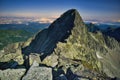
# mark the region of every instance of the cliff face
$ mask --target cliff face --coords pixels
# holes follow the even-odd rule
[[[22,47],[22,54],[27,56],[28,57],[27,61],[32,64],[33,61],[35,60],[41,64],[42,66],[43,64],[47,66],[53,67],[53,79],[58,80],[58,78],[62,78],[59,76],[62,75],[67,78],[65,79],[72,80],[77,79],[82,77],[88,79],[101,79],[105,80],[107,79],[109,80],[109,77],[113,78],[115,77],[120,78],[120,69],[119,71],[120,63],[120,57],[119,59],[120,53],[120,45],[117,41],[112,38],[105,36],[100,32],[92,33],[88,31],[80,15],[77,10],[73,9],[69,10],[62,15],[49,26],[50,27],[38,33],[32,41],[26,42],[21,44],[20,51]],[[28,64],[29,63],[25,63],[26,61],[25,57],[24,59],[24,64]],[[41,62],[38,58],[40,57],[42,61]],[[27,44],[26,46],[22,46],[25,44]]]
[[[55,48],[57,43],[60,42],[64,42],[69,36],[70,35],[73,28],[74,27],[77,25],[84,27],[83,21],[82,21],[81,17],[80,17],[78,12],[76,10],[72,9],[73,10],[70,10],[65,13],[59,18],[50,25],[49,28],[42,31],[37,34],[35,38],[31,43],[30,46],[29,46],[24,49],[23,48],[23,53],[27,54],[32,53],[39,53],[45,56],[48,55],[53,52],[54,48]],[[81,28],[80,30],[82,31]]]

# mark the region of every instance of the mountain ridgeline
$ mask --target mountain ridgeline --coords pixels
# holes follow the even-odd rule
[[[120,64],[120,57],[119,59],[120,53],[120,43],[118,42],[113,38],[107,37],[109,36],[104,35],[100,32],[99,31],[95,33],[89,32],[81,17],[79,13],[76,9],[70,9],[53,22],[48,28],[41,31],[33,38],[28,40],[28,41],[21,43],[17,43],[4,48],[1,52],[2,56],[0,56],[1,61],[0,65],[4,64],[4,66],[8,66],[6,65],[9,64],[10,69],[11,68],[10,63],[6,63],[3,62],[8,62],[14,61],[18,63],[19,64],[15,66],[11,66],[15,68],[19,68],[20,66],[24,66],[27,71],[26,75],[22,75],[21,79],[24,80],[30,79],[33,80],[35,75],[36,79],[37,80],[79,80],[83,79],[90,80],[96,80],[100,79],[101,80],[120,79],[120,68],[119,70]],[[36,64],[35,62],[39,63],[39,66],[37,63],[37,67],[32,67]],[[44,70],[48,70],[49,73],[45,73],[43,72],[48,72]],[[45,74],[46,75],[41,75],[41,73]],[[44,69],[42,72],[40,71]],[[4,58],[7,57],[7,59]],[[45,79],[42,78],[45,77]]]
[[[68,11],[62,15],[61,16],[61,17],[57,19],[57,20],[52,23],[48,29],[45,29],[36,35],[35,39],[29,44],[31,45],[23,49],[23,53],[27,54],[32,53],[42,53],[43,57],[43,58],[48,55],[52,53],[58,42],[65,42],[65,38],[66,40],[71,34],[72,29],[76,26],[77,28],[77,26],[81,26],[80,28],[84,27],[86,25],[84,25],[82,20],[81,17],[80,17],[78,12],[73,10],[70,10]],[[82,32],[82,29],[78,29],[81,30]]]

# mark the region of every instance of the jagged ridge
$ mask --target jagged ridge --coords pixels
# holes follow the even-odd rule
[[[42,31],[37,34],[35,38],[31,43],[30,46],[27,47],[23,49],[23,53],[26,54],[34,53],[38,53],[44,56],[44,57],[48,55],[54,51],[54,47],[55,48],[57,43],[60,42],[64,42],[68,37],[70,35],[73,28],[73,27],[78,26],[84,26],[83,23],[83,22],[77,10],[73,9],[70,10],[66,12],[59,18],[50,25],[49,28]]]

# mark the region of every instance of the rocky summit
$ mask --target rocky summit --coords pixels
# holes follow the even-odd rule
[[[65,42],[65,39],[67,39],[71,33],[72,29],[76,26],[81,26],[81,28],[84,27],[83,21],[82,21],[81,17],[80,17],[78,12],[76,10],[72,9],[73,10],[70,10],[66,12],[62,15],[61,16],[61,17],[56,20],[50,25],[48,29],[45,29],[38,33],[35,38],[30,44],[30,45],[24,48],[23,51],[24,54],[37,53],[42,54],[40,55],[44,57],[41,57],[44,58],[46,56],[51,54],[54,50],[54,48],[56,48],[58,42]]]
[[[76,9],[70,9],[53,22],[48,28],[41,31],[33,38],[32,38],[25,42],[20,43],[12,44],[6,47],[2,50],[0,52],[0,64],[2,71],[0,71],[0,80],[2,80],[6,77],[10,77],[9,78],[5,78],[7,80],[13,80],[13,74],[16,75],[16,80],[113,80],[111,79],[119,80],[120,78],[120,57],[119,59],[120,53],[120,43],[113,38],[109,37],[110,36],[104,35],[98,31],[95,33],[90,32],[84,23],[79,13]],[[16,74],[15,69],[16,71],[20,71],[19,67],[20,69],[21,67],[21,71],[20,73],[22,74]],[[7,75],[7,70],[8,72],[12,73]],[[10,68],[9,70],[7,69]]]

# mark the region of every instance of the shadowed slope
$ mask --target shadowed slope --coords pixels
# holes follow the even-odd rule
[[[38,53],[42,55],[42,59],[43,58],[53,52],[55,47],[57,46],[55,45],[59,42],[64,42],[68,37],[71,33],[72,28],[75,27],[76,23],[79,26],[84,26],[80,24],[83,23],[83,22],[77,10],[73,9],[72,9],[66,12],[59,18],[50,25],[49,28],[42,31],[38,33],[33,41],[32,41],[30,45],[23,49],[23,53],[26,54],[34,53]]]

